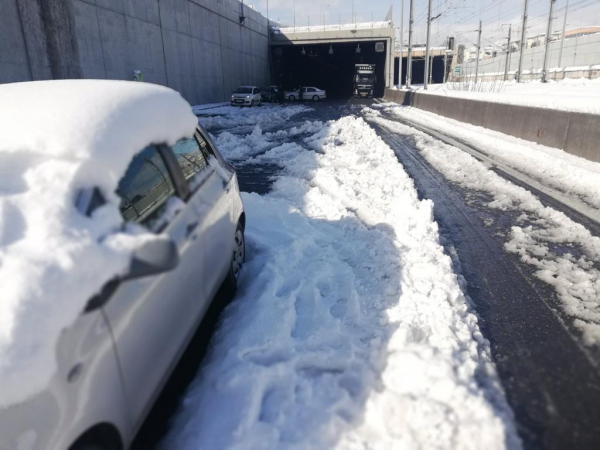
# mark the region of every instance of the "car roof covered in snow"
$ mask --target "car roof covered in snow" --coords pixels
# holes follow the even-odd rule
[[[146,83],[110,80],[58,80],[5,84],[0,87],[0,152],[31,151],[49,156],[80,158],[93,155],[114,156],[115,151],[121,152],[124,147],[140,150],[151,142],[174,142],[178,139],[193,132],[196,121],[189,105],[177,92],[162,86]]]

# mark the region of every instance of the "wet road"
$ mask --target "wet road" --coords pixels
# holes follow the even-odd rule
[[[378,125],[371,124],[376,131],[395,152],[399,161],[415,181],[420,197],[433,200],[435,218],[438,223],[446,251],[453,259],[455,268],[466,280],[466,291],[479,318],[482,333],[490,341],[493,358],[509,402],[514,412],[520,436],[526,448],[600,448],[600,359],[597,351],[583,345],[567,319],[562,314],[554,290],[534,277],[531,267],[519,261],[518,256],[503,251],[505,236],[519,213],[492,210],[486,206],[490,199],[484,194],[466,190],[450,183],[421,157],[411,137],[393,133]],[[135,449],[153,448],[164,434],[182,396],[200,366],[222,309],[231,300],[227,293],[220,293],[214,304],[134,444]],[[360,104],[370,105],[371,100],[325,102],[312,105],[315,110],[295,116],[283,128],[288,129],[309,120],[334,120],[349,114],[360,115]],[[248,165],[237,163],[241,191],[267,194],[280,168],[275,165]],[[275,130],[261,124],[264,132]],[[235,133],[244,134],[252,131],[240,129]],[[300,144],[302,135],[295,139]],[[552,207],[561,209],[555,202]]]

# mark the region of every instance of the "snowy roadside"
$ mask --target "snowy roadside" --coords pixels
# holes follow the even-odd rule
[[[494,209],[519,212],[516,222],[506,237],[505,249],[520,256],[521,260],[534,268],[537,277],[554,288],[561,302],[562,309],[580,331],[586,344],[591,345],[600,343],[600,272],[597,268],[600,261],[600,238],[592,235],[584,226],[575,222],[564,214],[542,204],[532,193],[502,178],[472,156],[457,148],[443,143],[411,127],[383,118],[378,110],[365,109],[367,119],[379,124],[392,131],[414,137],[417,148],[429,163],[449,180],[466,188],[491,194],[494,199],[487,205]],[[584,169],[575,158],[551,159],[549,149],[544,149],[536,154],[534,149],[529,149],[530,155],[535,162],[529,170],[537,171],[546,164],[550,173],[558,174],[552,180],[568,180],[576,173],[592,193],[600,189],[598,176],[583,177]],[[499,153],[504,152],[503,161],[511,164],[509,145],[490,137],[489,146],[495,150],[498,144]],[[395,107],[394,113],[399,116],[410,114],[411,120],[422,120],[412,108],[408,111]],[[517,159],[523,156],[517,147],[513,156],[512,164],[526,169]],[[451,129],[455,135],[460,136],[473,131],[460,130],[455,126]],[[453,126],[440,120],[435,120],[435,126],[448,128]],[[591,171],[598,168],[588,161]],[[591,202],[598,198],[585,197]],[[471,133],[469,139],[476,139]],[[477,139],[485,140],[485,136]]]
[[[567,79],[559,81],[550,81],[546,83],[535,81],[519,83],[512,81],[485,82],[478,84],[475,90],[464,90],[461,83],[436,84],[430,85],[427,91],[418,86],[415,91],[421,94],[449,96],[453,97],[510,104],[593,114],[600,114],[600,79]]]
[[[400,106],[394,103],[384,103],[373,106],[377,110],[382,110],[402,119],[434,129],[481,148],[493,159],[521,172],[542,183],[571,196],[575,196],[585,203],[600,210],[600,164],[568,153],[564,151],[538,144],[481,127],[468,124],[414,108]]]
[[[443,253],[430,201],[419,201],[413,184],[392,151],[361,118],[347,117],[327,123],[307,122],[303,127],[262,136],[255,130],[255,142],[306,136],[302,141],[286,142],[257,155],[258,144],[247,147],[246,163],[271,162],[285,168],[269,195],[243,194],[247,215],[248,260],[241,278],[237,299],[226,310],[206,363],[187,393],[180,412],[161,448],[195,449],[200,448],[519,448],[512,417],[490,359],[489,348],[460,288],[449,257]],[[241,138],[227,137],[230,143]]]

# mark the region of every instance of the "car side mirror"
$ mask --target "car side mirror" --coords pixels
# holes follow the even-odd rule
[[[159,237],[148,241],[144,243],[137,249],[133,253],[129,272],[120,279],[123,280],[129,280],[154,275],[172,270],[179,264],[179,255],[177,245],[171,239]]]

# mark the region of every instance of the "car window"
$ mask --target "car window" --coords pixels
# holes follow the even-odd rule
[[[307,91],[310,92],[315,92],[315,89],[313,88],[308,88]]]
[[[184,176],[188,183],[192,183],[193,178],[207,167],[207,152],[203,149],[200,148],[199,141],[194,138],[186,138],[178,141],[172,148],[175,155],[183,172]]]
[[[156,146],[149,146],[133,158],[124,176],[120,181],[116,192],[121,198],[120,210],[125,221],[141,223],[150,227],[163,211],[167,200],[175,194],[174,184],[162,158]]]

